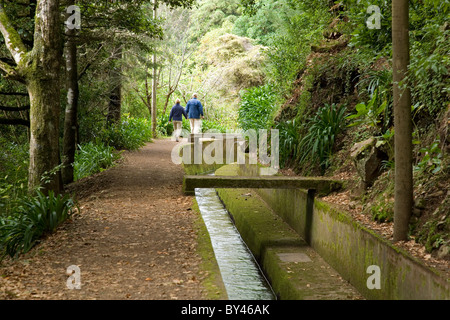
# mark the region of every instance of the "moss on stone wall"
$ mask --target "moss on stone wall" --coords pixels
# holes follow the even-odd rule
[[[336,208],[332,205],[317,199],[314,202],[314,209],[310,225],[311,230],[307,231],[306,212],[306,192],[301,190],[285,190],[257,189],[249,192],[257,193],[268,206],[298,233],[301,237],[305,237],[306,231],[311,233],[311,246],[319,254],[346,279],[356,287],[366,297],[372,299],[441,299],[450,297],[449,285],[444,278],[440,277],[436,270],[425,266],[402,249],[394,245],[371,230],[365,227],[353,219],[350,214]],[[369,276],[366,269],[372,265],[378,265],[381,270],[382,290],[371,290],[367,288],[367,280]],[[241,166],[239,173],[245,176],[255,170]],[[422,283],[418,285],[419,278]]]
[[[314,203],[314,212],[311,226],[312,240],[311,245],[315,252],[339,272],[341,276],[352,284],[366,297],[372,299],[449,299],[448,283],[433,269],[428,268],[402,250],[358,223],[347,213],[340,210],[327,203],[316,199]],[[230,213],[242,237],[261,265],[278,297],[282,299],[322,299],[326,297],[330,299],[343,299],[338,286],[333,285],[313,291],[307,286],[308,282],[302,282],[303,276],[296,270],[297,266],[280,261],[277,253],[287,250],[305,250],[306,244],[301,238],[304,234],[306,228],[304,219],[306,202],[306,193],[300,190],[242,189],[217,189],[219,196]],[[371,265],[378,265],[381,270],[381,290],[366,288],[369,275],[366,268]],[[226,165],[216,171],[216,175],[246,175],[252,168],[236,165]],[[330,291],[340,293],[333,296],[327,296]],[[314,283],[314,275],[307,281]]]

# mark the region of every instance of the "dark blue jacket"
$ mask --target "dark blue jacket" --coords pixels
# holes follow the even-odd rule
[[[186,112],[188,116],[188,118],[193,119],[200,119],[201,116],[203,116],[203,107],[201,103],[198,99],[194,98],[190,99],[192,100],[189,100],[186,106]]]
[[[172,121],[172,117],[174,121],[182,121],[182,117],[184,116],[187,120],[187,115],[185,109],[179,104],[177,104],[173,106],[170,113],[169,121]]]

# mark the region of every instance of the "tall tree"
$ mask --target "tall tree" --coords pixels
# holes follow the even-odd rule
[[[189,59],[197,47],[189,41],[191,36],[191,21],[190,17],[192,10],[180,9],[173,10],[163,5],[160,16],[164,17],[166,22],[164,26],[164,46],[161,46],[161,53],[160,69],[161,77],[158,77],[160,84],[161,91],[163,91],[165,97],[163,115],[165,115],[168,108],[171,97],[178,90],[180,82],[182,82],[183,76],[186,76],[186,68]]]
[[[156,56],[156,52],[153,53],[152,61],[153,65],[152,86],[152,105],[151,109],[152,125],[152,134],[155,139],[157,135],[156,131],[157,123],[157,76],[156,78],[157,72],[157,66],[156,64],[157,60]],[[157,0],[153,0],[153,20],[157,20],[157,12],[158,4]]]
[[[118,0],[113,2],[100,0],[66,0],[65,4],[67,7],[76,4],[80,7],[82,15],[82,27],[80,31],[73,29],[66,29],[65,37],[66,43],[66,74],[67,104],[66,108],[63,151],[64,165],[62,170],[64,184],[73,182],[73,164],[77,141],[78,123],[77,119],[79,94],[78,84],[81,78],[87,74],[88,69],[96,68],[96,64],[104,64],[104,56],[98,53],[108,51],[109,63],[108,86],[109,84],[107,119],[107,123],[114,123],[119,121],[121,112],[122,70],[122,57],[126,53],[125,48],[135,46],[143,46],[140,37],[155,37],[160,36],[161,30],[156,21],[148,15],[147,5],[152,5],[152,0]],[[85,63],[78,71],[78,46],[82,48],[90,47],[95,52]],[[162,0],[173,7],[180,6],[190,6],[193,0]]]
[[[409,222],[413,205],[413,185],[412,162],[412,129],[411,106],[411,98],[410,91],[406,84],[406,76],[410,59],[409,50],[409,0],[392,0],[392,41],[393,63],[393,85],[394,107],[395,145],[395,193],[394,216],[394,241],[406,240],[409,229]]]
[[[66,77],[67,101],[64,122],[63,151],[63,162],[62,175],[63,183],[66,184],[72,182],[74,178],[74,173],[72,165],[74,163],[77,141],[78,124],[77,115],[79,95],[78,74],[77,43],[77,38],[78,32],[77,28],[66,26],[65,32],[66,40],[65,54],[66,68]],[[70,6],[75,5],[75,0],[68,0],[68,5]],[[70,18],[71,12],[66,12],[66,20]]]
[[[62,187],[60,174],[48,175],[60,164],[59,145],[60,81],[59,81],[61,61],[59,0],[39,0],[36,7],[33,43],[32,49],[28,51],[18,32],[14,27],[5,9],[7,1],[0,0],[0,30],[5,40],[5,44],[13,59],[14,63],[0,62],[0,68],[7,77],[22,82],[26,85],[30,98],[30,153],[29,180],[29,190],[33,191],[37,187],[41,186],[44,192],[49,190],[60,191]],[[48,177],[45,182],[40,182],[43,175]]]

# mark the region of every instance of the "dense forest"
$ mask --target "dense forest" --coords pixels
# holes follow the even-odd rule
[[[381,225],[394,219],[394,99],[391,1],[379,0],[265,0],[253,1],[235,0],[87,1],[82,0],[48,1],[26,0],[14,1],[2,0],[0,4],[0,23],[3,36],[0,41],[0,203],[0,250],[11,255],[28,250],[42,233],[53,230],[69,215],[75,204],[70,195],[64,195],[64,186],[114,165],[122,150],[136,150],[152,139],[172,135],[173,127],[169,120],[170,109],[178,97],[184,105],[195,91],[206,111],[202,130],[218,130],[279,129],[281,162],[283,174],[345,177],[351,206]],[[412,122],[414,201],[408,235],[426,247],[427,252],[444,259],[450,259],[449,134],[449,0],[409,0],[410,64],[404,80],[396,86],[410,89]],[[59,213],[45,226],[38,221],[39,213],[48,210]],[[74,27],[77,11],[68,9],[72,4],[79,8],[79,25]],[[46,19],[60,22],[50,31]],[[50,16],[36,18],[45,8]],[[379,9],[380,16],[369,10],[372,5]],[[188,121],[182,124],[188,130]]]

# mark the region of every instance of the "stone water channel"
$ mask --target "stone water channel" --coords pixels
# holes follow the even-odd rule
[[[276,297],[258,265],[254,257],[241,237],[232,220],[228,212],[224,207],[214,189],[206,188],[196,188],[195,193],[196,199],[203,219],[209,233],[212,245],[227,293],[229,300],[274,300]]]

